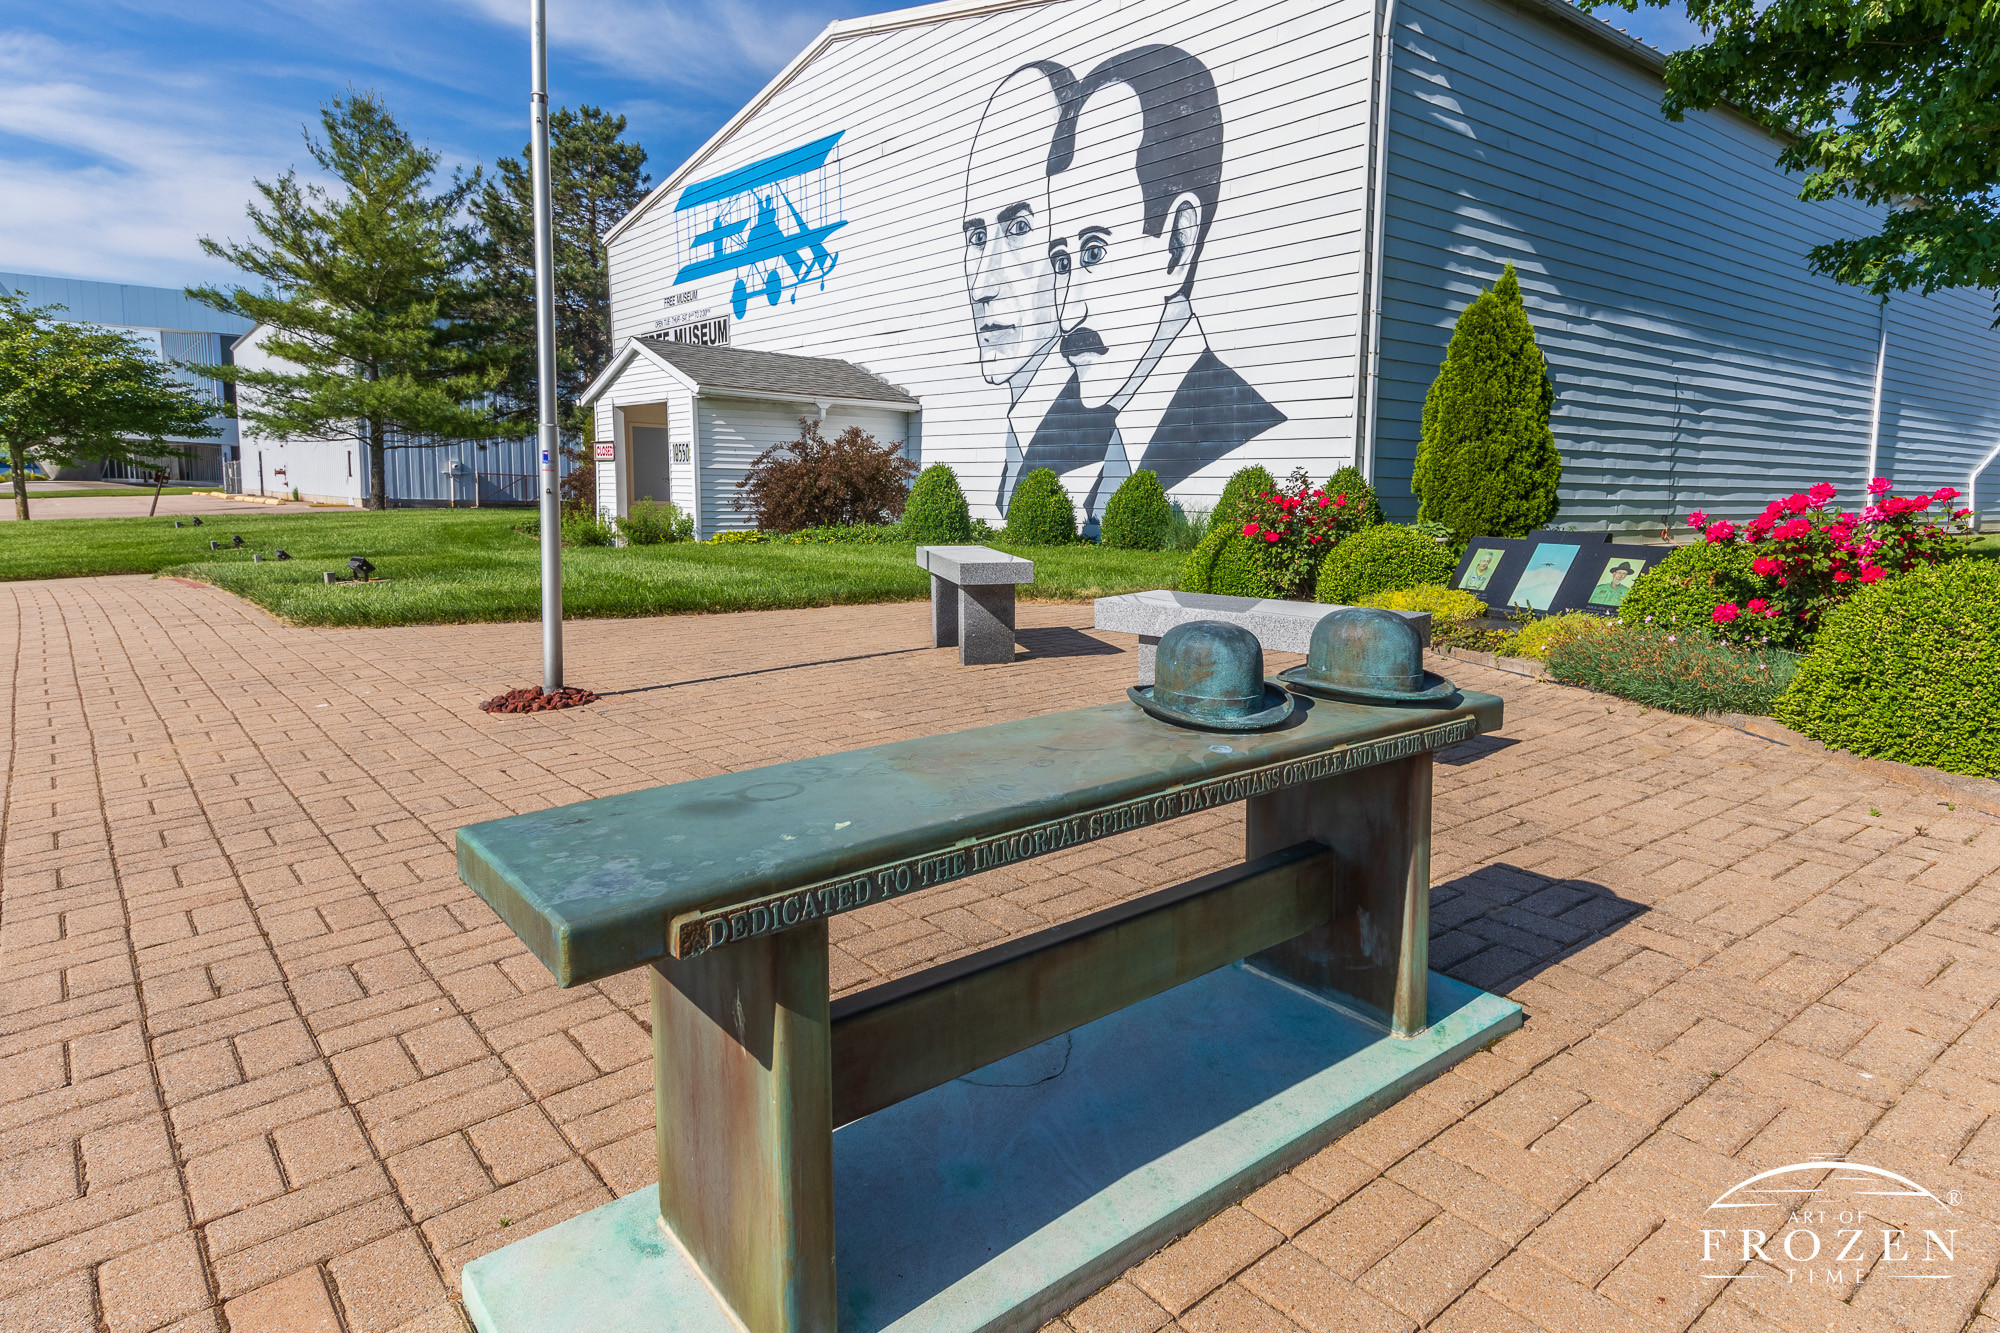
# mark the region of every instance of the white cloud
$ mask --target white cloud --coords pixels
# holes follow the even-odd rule
[[[791,60],[836,14],[827,3],[742,3],[738,0],[711,0],[698,6],[661,0],[550,0],[548,27],[551,49],[581,56],[622,77],[684,89],[733,103],[740,102]],[[455,0],[459,4],[501,26],[525,29],[524,5],[517,0]]]
[[[15,142],[0,158],[0,256],[9,270],[168,286],[225,277],[232,271],[201,253],[196,237],[242,235],[252,176],[271,177],[303,153],[296,131],[262,134],[200,82],[155,77],[148,70],[42,38],[0,33],[0,132]]]

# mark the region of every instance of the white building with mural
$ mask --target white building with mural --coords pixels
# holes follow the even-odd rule
[[[1392,514],[1407,516],[1422,400],[1459,310],[1513,261],[1557,387],[1554,423],[1566,464],[1561,523],[1652,531],[1692,506],[1723,514],[1758,510],[1772,493],[1828,479],[1852,497],[1878,472],[1912,488],[1951,484],[1987,500],[2000,428],[2000,343],[1981,295],[1877,300],[1808,274],[1806,249],[1873,224],[1859,206],[1799,203],[1766,132],[1727,110],[1669,123],[1659,113],[1661,54],[1556,0],[1135,0],[953,1],[834,24],[609,234],[616,361],[593,383],[601,503],[615,513],[645,494],[691,510],[702,533],[749,525],[735,488],[756,453],[796,436],[798,416],[855,425],[957,471],[977,514],[996,520],[1023,471],[1048,465],[1092,515],[1133,468],[1152,469],[1182,504],[1210,504],[1236,468],[1365,469]]]

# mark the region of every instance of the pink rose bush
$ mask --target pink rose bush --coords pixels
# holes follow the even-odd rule
[[[1251,555],[1271,585],[1283,596],[1313,597],[1313,579],[1327,552],[1343,538],[1367,526],[1366,499],[1314,487],[1303,469],[1295,470],[1282,487],[1247,500],[1244,510],[1243,536],[1255,539]]]
[[[1834,508],[1836,489],[1823,481],[1804,492],[1773,500],[1759,516],[1740,526],[1694,510],[1686,521],[1710,544],[1737,543],[1748,551],[1752,573],[1765,585],[1762,596],[1716,605],[1710,619],[1723,638],[1792,644],[1811,638],[1827,614],[1859,589],[1940,559],[1949,551],[1952,535],[1965,529],[1971,510],[1950,508],[1960,492],[1948,486],[1926,495],[1896,496],[1889,478],[1874,478],[1867,487],[1869,502],[1856,513]]]

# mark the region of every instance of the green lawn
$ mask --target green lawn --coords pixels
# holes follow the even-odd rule
[[[534,619],[539,613],[539,558],[536,540],[513,529],[533,518],[532,511],[513,509],[221,515],[208,517],[203,528],[173,529],[171,518],[51,520],[0,524],[0,578],[17,580],[122,573],[163,573],[214,583],[298,624],[375,626]],[[693,544],[620,548],[569,548],[564,551],[564,604],[567,617],[608,617],[764,609],[922,599],[928,596],[928,575],[915,566],[912,546]],[[1020,592],[1027,598],[1076,600],[1173,585],[1183,556],[1176,552],[1142,553],[1076,547],[1008,548],[1036,561],[1037,581]],[[366,556],[376,567],[376,585],[325,585],[322,571],[341,571],[352,554]],[[227,544],[233,533],[244,537],[244,550],[208,551],[211,538]],[[285,563],[269,559],[279,546],[293,557]]]
[[[98,487],[92,488],[41,490],[30,489],[29,496],[31,515],[35,503],[44,499],[75,498],[152,498],[154,494],[152,487],[132,487],[122,488]],[[194,493],[195,488],[186,486],[168,486],[159,492],[164,496],[182,496]],[[11,504],[12,496],[11,488],[7,488],[0,496]]]

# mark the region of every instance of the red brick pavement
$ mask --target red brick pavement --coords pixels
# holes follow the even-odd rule
[[[572,679],[607,695],[567,713],[492,718],[476,701],[537,674],[533,625],[334,632],[285,627],[221,593],[143,578],[7,584],[0,592],[0,657],[12,689],[0,726],[7,768],[0,853],[0,1330],[459,1331],[456,1273],[471,1258],[650,1182],[654,1170],[644,984],[632,976],[563,992],[454,875],[451,832],[462,824],[593,796],[1118,697],[1132,670],[1127,641],[1088,632],[1088,607],[1024,607],[1024,658],[1008,668],[964,668],[925,645],[925,609],[911,605],[574,624],[567,630]],[[1433,964],[1524,1003],[1529,1025],[1203,1225],[1073,1310],[1055,1330],[1518,1329],[2000,1329],[1979,1314],[2000,1260],[2000,948],[2000,803],[1930,790],[1735,732],[1453,662],[1450,675],[1509,697],[1508,732],[1446,754],[1437,783]],[[1702,1279],[1702,1211],[1718,1192],[1757,1169],[1841,1151],[1961,1194],[1960,1247],[1952,1281],[1825,1286]],[[1237,860],[1241,812],[1223,810],[1049,858],[837,921],[834,984],[845,991]]]

